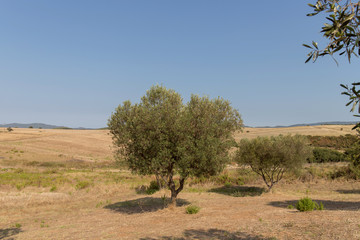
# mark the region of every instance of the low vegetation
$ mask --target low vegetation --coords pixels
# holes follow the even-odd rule
[[[195,214],[199,212],[200,211],[200,207],[199,207],[195,205],[189,205],[191,206],[187,206],[185,209],[187,214]]]
[[[333,136],[313,136],[309,135],[307,136],[310,142],[311,146],[316,147],[324,148],[328,148],[345,151],[347,149],[353,146],[358,140],[358,136],[357,136],[353,134],[345,134],[347,135]]]
[[[299,200],[296,205],[296,209],[302,212],[308,211],[319,210],[324,210],[324,208],[323,203],[319,202],[321,203],[319,204],[311,199],[312,198],[306,197]]]
[[[313,156],[309,158],[308,157],[308,162],[311,163],[318,163],[337,162],[343,162],[347,160],[346,155],[343,153],[333,149],[316,147],[313,150]]]

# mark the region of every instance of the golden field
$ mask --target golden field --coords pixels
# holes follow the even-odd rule
[[[9,132],[4,128],[0,129],[0,239],[360,239],[359,201],[360,183],[356,181],[332,180],[317,178],[284,180],[270,193],[248,194],[233,196],[222,190],[225,186],[213,182],[188,184],[179,195],[179,206],[172,208],[163,208],[164,197],[169,197],[169,191],[162,190],[152,195],[147,195],[137,190],[143,185],[148,185],[153,178],[133,175],[125,169],[117,166],[113,157],[112,139],[107,130],[70,130],[22,129],[14,128],[14,132]],[[351,130],[352,126],[324,125],[318,126],[283,128],[246,128],[241,132],[235,134],[236,139],[283,134],[295,134],[336,136],[356,133]],[[325,210],[303,213],[288,208],[305,195],[324,203]],[[246,193],[249,189],[260,189],[265,186],[260,179],[253,179],[251,183],[240,186],[230,186],[238,191]],[[199,213],[191,215],[185,213],[185,205],[194,204],[201,208]],[[325,165],[316,165],[319,169],[329,167]],[[227,170],[226,174],[232,174],[231,170]]]

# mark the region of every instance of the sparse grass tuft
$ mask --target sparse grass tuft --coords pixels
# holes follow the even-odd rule
[[[80,181],[76,184],[75,188],[78,190],[84,189],[90,186],[91,185],[90,182],[86,181]]]
[[[187,214],[195,214],[199,212],[200,211],[200,207],[199,207],[195,205],[189,205],[191,206],[187,206],[185,209]]]
[[[23,226],[19,223],[15,223],[14,226],[16,228],[21,228]]]

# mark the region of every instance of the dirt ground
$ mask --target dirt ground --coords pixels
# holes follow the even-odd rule
[[[0,184],[0,239],[153,239],[360,239],[360,220],[359,216],[360,202],[360,181],[326,181],[321,179],[303,183],[299,181],[289,183],[285,181],[276,186],[273,192],[256,194],[252,196],[236,197],[216,190],[225,186],[210,185],[186,187],[179,195],[177,207],[164,208],[164,198],[169,197],[169,191],[162,190],[152,195],[140,194],[136,192],[136,187],[147,182],[148,178],[133,177],[129,172],[106,168],[104,169],[80,169],[63,172],[56,170],[52,176],[71,179],[70,183],[65,183],[53,191],[46,187],[33,185],[18,189],[10,184]],[[65,130],[15,129],[11,134],[0,128],[0,174],[4,174],[8,171],[29,172],[44,171],[48,168],[28,166],[27,162],[37,161],[42,162],[65,162],[75,159],[87,162],[113,161],[111,145],[111,139],[106,130]],[[237,138],[279,134],[288,132],[309,135],[337,135],[351,133],[351,126],[319,126],[282,129],[245,129]],[[287,207],[294,206],[299,199],[306,196],[310,197],[325,207],[324,211],[302,212]],[[240,191],[263,188],[264,184],[256,182],[252,185],[232,186]],[[75,185],[77,178],[93,179],[89,187],[77,189]],[[192,204],[201,208],[198,214],[186,214],[185,207]],[[99,177],[112,176],[122,176],[121,180],[102,181]],[[49,175],[43,174],[40,179]]]
[[[234,197],[222,194],[209,192],[191,193],[185,191],[179,194],[179,205],[175,208],[163,208],[162,199],[163,194],[170,194],[163,191],[150,196],[137,194],[125,186],[110,186],[108,190],[103,186],[99,188],[95,187],[89,191],[78,191],[70,195],[64,192],[54,193],[28,189],[22,192],[8,191],[1,189],[0,196],[1,207],[0,230],[0,239],[360,239],[359,201],[360,183],[324,183],[320,184],[307,184],[281,185],[276,188],[275,193],[264,193],[260,196],[246,197]],[[315,200],[324,204],[325,210],[302,213],[288,207],[304,196],[308,196]],[[191,215],[185,213],[185,207],[189,204],[194,204],[201,207],[199,213]],[[22,226],[18,228],[14,227],[17,223]]]

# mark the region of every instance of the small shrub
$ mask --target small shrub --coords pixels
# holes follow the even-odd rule
[[[313,211],[315,208],[315,202],[311,199],[307,197],[301,199],[297,202],[296,206],[297,210],[302,211],[300,212],[309,211]]]
[[[191,205],[187,207],[186,208],[186,213],[189,214],[195,214],[199,212],[200,211],[200,207],[199,207],[195,205]]]
[[[292,205],[288,205],[287,208],[290,209],[294,209],[294,206]]]
[[[153,194],[158,190],[149,188],[146,190],[146,194],[151,195]]]
[[[22,225],[19,223],[15,223],[14,226],[16,228],[21,228]]]
[[[160,186],[158,185],[157,181],[151,181],[150,184],[150,186],[146,188],[145,192],[146,194],[151,195],[160,190]]]
[[[25,186],[25,184],[23,183],[17,183],[16,186],[17,190],[19,190],[19,191],[23,189]]]
[[[8,127],[7,130],[9,132],[13,131],[14,130],[10,127]]]
[[[50,189],[50,192],[53,192],[57,190],[57,187],[56,186],[52,186]]]
[[[319,210],[323,210],[324,208],[323,204],[321,201],[320,205],[316,202],[311,199],[312,198],[306,197],[301,199],[300,199],[296,205],[296,209],[302,212],[307,211]]]
[[[160,186],[158,185],[157,181],[151,181],[150,184],[149,188],[152,189],[156,190],[160,190]]]
[[[86,188],[90,186],[90,182],[86,181],[81,181],[77,183],[75,187],[77,190],[85,189]]]

